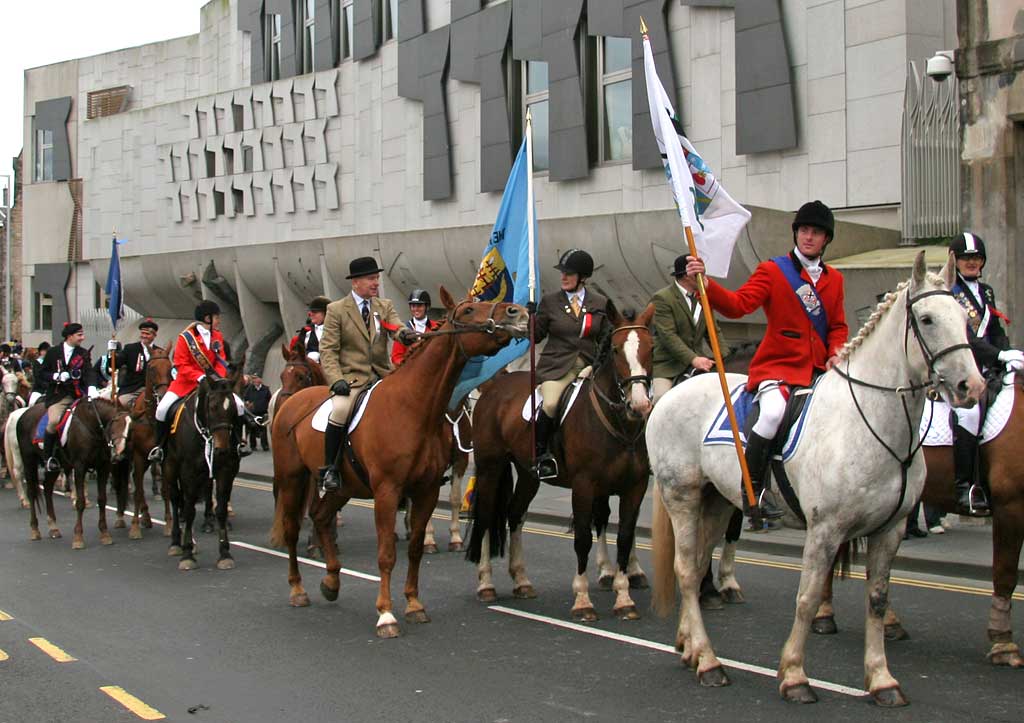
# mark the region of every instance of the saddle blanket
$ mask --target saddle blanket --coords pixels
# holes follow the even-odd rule
[[[578,377],[571,385],[570,395],[559,420],[559,425],[563,422],[574,404],[582,387],[583,378]],[[543,402],[539,384],[534,391],[532,396],[534,407],[533,412],[539,413]],[[523,421],[530,422],[533,417],[531,416],[530,397],[524,401],[522,412]]]
[[[77,400],[65,412],[62,416],[57,426],[57,430],[60,446],[66,446],[72,417],[78,405]],[[45,430],[48,423],[48,414],[44,413],[40,419],[33,440],[34,443],[41,448],[45,437]]]
[[[810,396],[797,419],[791,426],[785,443],[782,449],[782,461],[788,461],[796,453],[805,428],[805,421],[814,398],[813,387],[800,389],[796,393],[804,393]],[[747,391],[745,383],[741,383],[732,389],[730,394],[736,415],[742,443],[746,445],[745,431],[747,427],[746,423],[753,407],[756,393]],[[726,407],[723,401],[703,441],[705,446],[726,445],[735,445]]]
[[[314,414],[312,421],[312,425],[315,430],[322,432],[326,431],[328,422],[332,409],[332,397],[323,402]],[[356,428],[360,422],[374,389],[383,380],[378,380],[369,389],[363,398],[360,405],[352,416],[348,429],[350,435]]]
[[[935,401],[927,400],[920,425],[920,431],[924,446],[951,446],[953,442],[950,421],[950,406],[944,401]],[[984,444],[996,438],[1006,426],[1012,411],[1014,396],[1014,376],[1011,374],[1004,377],[1002,389],[987,411],[982,430],[981,443]]]

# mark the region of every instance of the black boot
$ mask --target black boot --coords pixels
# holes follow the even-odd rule
[[[171,422],[167,420],[162,421],[156,420],[156,440],[154,446],[150,451],[147,458],[151,462],[162,462],[164,458],[164,449],[169,433]]]
[[[43,450],[44,468],[46,472],[54,472],[59,471],[60,465],[54,454],[54,448],[57,438],[57,433],[46,432],[44,436]]]
[[[325,448],[325,459],[326,465],[320,469],[320,483],[323,493],[334,492],[340,490],[341,482],[339,472],[340,456],[347,437],[346,427],[338,426],[329,422],[326,429],[324,438]]]
[[[957,424],[954,428],[954,439],[953,448],[956,500],[956,507],[958,514],[979,517],[989,516],[991,512],[987,496],[983,487],[977,483],[977,462],[979,442],[978,437]]]
[[[541,410],[539,410],[536,417],[535,434],[536,448],[535,446],[536,462],[534,471],[539,480],[555,479],[558,475],[558,465],[554,456],[548,449],[551,436],[555,426],[554,420]]]
[[[764,482],[766,478],[771,449],[771,440],[766,439],[751,431],[748,437],[748,442],[745,452],[745,456],[754,494],[757,501],[757,509],[751,509],[746,489],[742,489],[743,509],[745,515],[754,519],[771,520],[783,517],[783,512],[774,505],[766,493],[766,486]]]

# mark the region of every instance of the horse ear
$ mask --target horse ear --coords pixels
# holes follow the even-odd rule
[[[650,326],[654,316],[655,310],[653,303],[650,303],[636,321],[636,324],[642,326],[646,327]]]
[[[915,287],[924,283],[927,272],[927,268],[925,260],[925,250],[923,249],[916,255],[913,269],[912,282]]]
[[[956,281],[956,266],[954,254],[950,253],[946,263],[941,272],[944,283],[947,289],[951,289]]]
[[[290,359],[291,352],[289,348],[286,344],[282,343],[281,348],[282,356],[285,361],[289,361]]]
[[[440,299],[442,303],[449,311],[455,308],[456,304],[455,300],[443,285],[440,288]]]

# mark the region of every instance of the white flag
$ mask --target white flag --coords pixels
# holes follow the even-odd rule
[[[739,235],[751,217],[751,213],[730,197],[692,145],[682,134],[682,126],[676,115],[673,105],[658,76],[649,40],[646,33],[643,38],[646,83],[652,124],[672,191],[683,225],[691,228],[699,255],[704,261],[708,276],[723,277],[728,275],[732,252]]]

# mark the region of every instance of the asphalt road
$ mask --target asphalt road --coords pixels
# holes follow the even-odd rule
[[[271,554],[266,543],[273,503],[267,484],[242,481],[236,488],[233,540],[260,548],[235,546],[236,569],[216,571],[214,535],[200,537],[199,571],[179,572],[158,526],[133,542],[124,530],[114,530],[115,546],[99,546],[95,510],[86,512],[86,550],[70,550],[73,514],[67,499],[57,500],[64,539],[29,542],[27,520],[10,491],[0,493],[0,626],[0,721],[133,721],[141,718],[99,689],[116,685],[155,711],[174,721],[536,721],[821,720],[1021,720],[1024,709],[1024,672],[992,668],[985,659],[988,592],[979,582],[915,575],[893,586],[894,599],[913,639],[888,645],[890,666],[911,702],[909,709],[880,711],[856,693],[862,682],[863,584],[856,581],[836,585],[840,635],[809,641],[807,671],[814,678],[831,683],[816,706],[794,707],[779,700],[773,670],[791,622],[799,561],[746,554],[738,569],[748,602],[705,616],[718,655],[749,667],[729,670],[730,688],[704,690],[671,650],[676,622],[650,615],[646,591],[634,593],[644,619],[622,623],[612,616],[613,593],[591,592],[602,620],[587,626],[569,624],[573,544],[557,528],[533,526],[525,541],[529,574],[540,594],[536,600],[513,600],[503,561],[494,563],[499,602],[489,607],[475,601],[475,569],[458,554],[446,553],[424,558],[422,597],[433,622],[416,626],[402,623],[402,637],[383,641],[374,637],[376,582],[345,575],[339,600],[329,604],[317,593],[321,569],[304,565],[302,571],[313,605],[303,609],[289,608],[285,561]],[[341,533],[343,568],[376,575],[376,550],[370,509],[349,506]],[[43,638],[76,660],[58,663],[28,639]],[[405,562],[401,556],[393,593],[400,622]],[[437,522],[442,549],[448,537]]]

